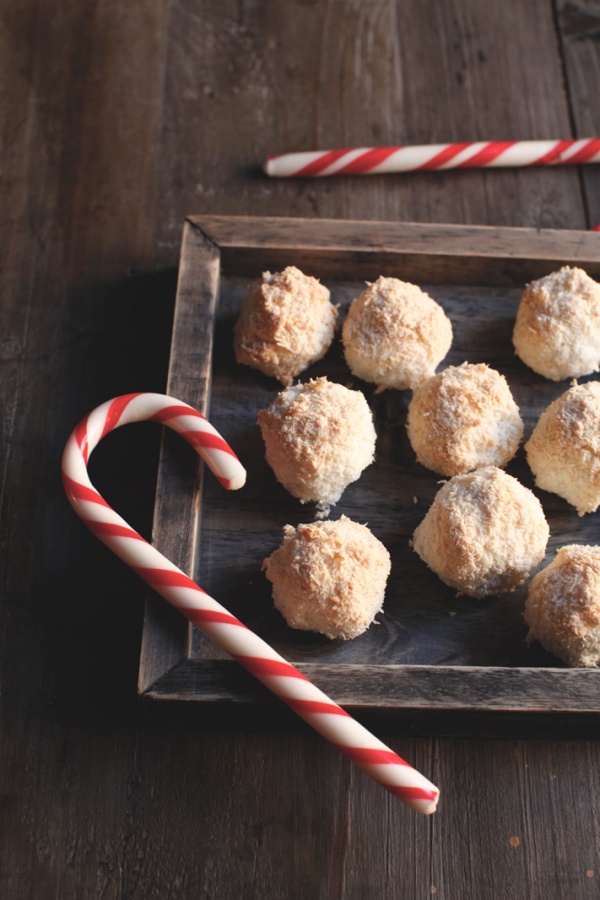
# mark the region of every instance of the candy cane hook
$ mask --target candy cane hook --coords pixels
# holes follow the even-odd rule
[[[65,447],[62,463],[63,483],[69,500],[78,515],[94,534],[183,615],[236,660],[315,729],[388,790],[414,810],[427,814],[435,812],[439,796],[439,790],[331,700],[302,674],[140,536],[108,505],[91,483],[87,469],[90,454],[105,435],[124,424],[141,421],[156,421],[174,429],[193,446],[224,487],[235,491],[244,485],[247,473],[229,446],[201,414],[186,404],[161,394],[140,393],[121,396],[96,408],[74,430]]]

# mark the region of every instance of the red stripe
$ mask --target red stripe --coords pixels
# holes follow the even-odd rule
[[[185,431],[187,432],[180,432],[181,436],[189,443],[197,449],[206,449],[219,450],[227,453],[234,458],[238,458],[230,446],[220,436],[207,432]]]
[[[392,751],[378,749],[349,747],[336,743],[336,747],[353,762],[359,766],[365,766],[379,764],[399,765],[411,769],[412,766]],[[395,796],[404,801],[417,800],[426,800],[437,801],[439,791],[413,786],[390,785],[387,781],[376,779]]]
[[[358,174],[367,173],[382,163],[401,147],[383,147],[381,148],[373,148],[368,150],[336,171],[336,174]]]
[[[74,436],[75,434],[75,439],[87,466],[89,456],[88,439],[88,426],[89,414],[79,423],[75,429]]]
[[[153,586],[162,587],[182,587],[194,589],[204,593],[200,587],[187,576],[183,573],[166,569],[132,566],[132,569],[142,578]]]
[[[124,411],[131,401],[140,395],[140,392],[120,396],[114,399],[110,405],[106,416],[102,432],[100,436],[99,441],[101,440],[111,431],[117,426]]]
[[[263,658],[258,658],[247,656],[235,655],[235,659],[257,677],[264,676],[288,676],[308,681],[310,680],[289,663]]]
[[[107,508],[112,509],[109,505],[95,489],[81,484],[75,481],[63,472],[62,476],[64,488],[66,493],[75,499],[94,502]]]
[[[391,750],[376,749],[372,748],[350,747],[336,743],[337,748],[350,758],[359,766],[373,764],[388,764],[405,766],[410,768],[409,764]]]
[[[555,147],[554,147],[538,159],[528,164],[532,166],[559,164],[561,161],[561,155],[572,146],[573,142],[572,140],[558,141]]]
[[[422,788],[416,787],[392,785],[385,783],[382,785],[395,796],[405,802],[423,800],[428,800],[436,802],[439,796],[439,792]]]
[[[196,417],[206,421],[205,417],[200,413],[191,407],[184,405],[173,405],[159,411],[149,418],[149,421],[155,421],[164,423],[173,418],[186,415]]]
[[[87,519],[83,519],[84,523],[99,537],[124,537],[136,539],[145,543],[145,539],[135,531],[128,527],[110,523],[96,521]]]
[[[283,700],[296,712],[300,715],[311,714],[331,714],[343,716],[351,718],[348,713],[335,704],[331,703],[316,701],[282,697]]]
[[[349,148],[342,149],[325,152],[310,163],[305,166],[295,173],[296,176],[309,177],[318,175],[339,159],[349,152]]]
[[[488,143],[477,153],[472,157],[456,166],[457,169],[471,167],[483,167],[488,165],[508,149],[515,145],[516,141],[501,142],[497,141]]]
[[[567,164],[578,164],[586,162],[600,152],[600,139],[596,138],[597,139],[592,139],[575,154],[564,162]]]
[[[213,610],[195,610],[184,611],[186,616],[195,624],[202,623],[202,624],[217,623],[234,625],[249,630],[242,622],[232,615],[226,612],[222,612]]]
[[[436,169],[441,167],[452,160],[461,152],[470,146],[470,143],[454,143],[449,145],[433,157],[428,162],[416,167],[416,170],[427,170]]]

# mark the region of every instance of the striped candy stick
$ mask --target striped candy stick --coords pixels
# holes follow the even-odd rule
[[[235,490],[244,486],[246,473],[233,451],[202,415],[188,405],[162,394],[142,393],[119,397],[96,408],[75,429],[65,447],[62,464],[63,481],[68,498],[77,513],[94,534],[180,612],[241,664],[315,729],[382,785],[414,810],[427,814],[435,812],[439,796],[438,789],[345,712],[296,669],[134,531],[105,501],[91,483],[87,470],[90,454],[104,436],[121,425],[139,421],[156,421],[173,428],[193,446],[225,488]]]
[[[520,167],[568,165],[600,162],[600,138],[535,141],[499,141],[360,148],[292,153],[271,156],[266,159],[263,168],[267,175],[274,177],[317,177],[344,174],[378,174],[425,170],[442,170],[462,168]]]

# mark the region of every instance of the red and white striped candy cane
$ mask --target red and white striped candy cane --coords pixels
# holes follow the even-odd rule
[[[201,414],[186,404],[161,394],[141,393],[121,396],[96,408],[75,429],[65,447],[62,464],[63,481],[68,498],[77,513],[92,532],[174,607],[248,670],[314,728],[393,794],[415,810],[427,814],[435,812],[439,795],[438,789],[345,712],[297,670],[133,530],[105,501],[91,483],[87,470],[89,455],[107,433],[124,424],[141,421],[155,421],[173,428],[193,446],[224,487],[235,490],[245,485],[246,472],[229,446]]]
[[[274,177],[316,177],[346,174],[378,174],[425,170],[444,170],[462,168],[521,167],[568,165],[600,162],[600,138],[529,141],[497,141],[361,148],[291,153],[267,157],[263,167],[267,175]]]

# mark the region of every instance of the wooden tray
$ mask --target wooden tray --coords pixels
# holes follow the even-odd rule
[[[368,280],[387,273],[421,285],[444,306],[454,325],[454,344],[444,364],[484,361],[506,374],[530,434],[541,410],[569,385],[547,381],[528,370],[512,353],[512,327],[523,283],[570,263],[600,277],[600,234],[583,232],[295,219],[192,217],[185,223],[167,392],[203,411],[237,451],[248,472],[248,485],[240,492],[226,492],[201,469],[193,452],[171,432],[164,435],[155,507],[153,542],[216,599],[262,636],[338,702],[364,718],[383,719],[388,727],[443,733],[574,733],[600,734],[600,672],[568,669],[536,645],[527,648],[522,613],[524,590],[483,602],[457,596],[431,573],[409,547],[409,539],[437,491],[439,478],[416,463],[404,429],[409,392],[390,391],[375,395],[373,387],[355,380],[345,365],[338,338],[326,358],[306,372],[303,378],[321,375],[364,390],[373,411],[378,434],[377,461],[344,494],[331,516],[347,515],[368,525],[391,551],[393,566],[380,623],[352,642],[332,642],[321,636],[290,630],[274,608],[261,563],[281,541],[283,524],[312,521],[315,508],[298,503],[277,483],[265,460],[255,415],[281,390],[276,381],[234,362],[231,331],[248,284],[264,270],[276,271],[291,263],[322,279],[343,311]],[[156,596],[147,599],[138,690],[147,701],[180,701],[233,724],[290,724],[288,713],[264,688]],[[554,495],[539,492],[552,530],[547,561],[564,542],[597,542],[599,514],[579,518],[572,508]],[[534,484],[522,448],[507,470],[531,488]]]

